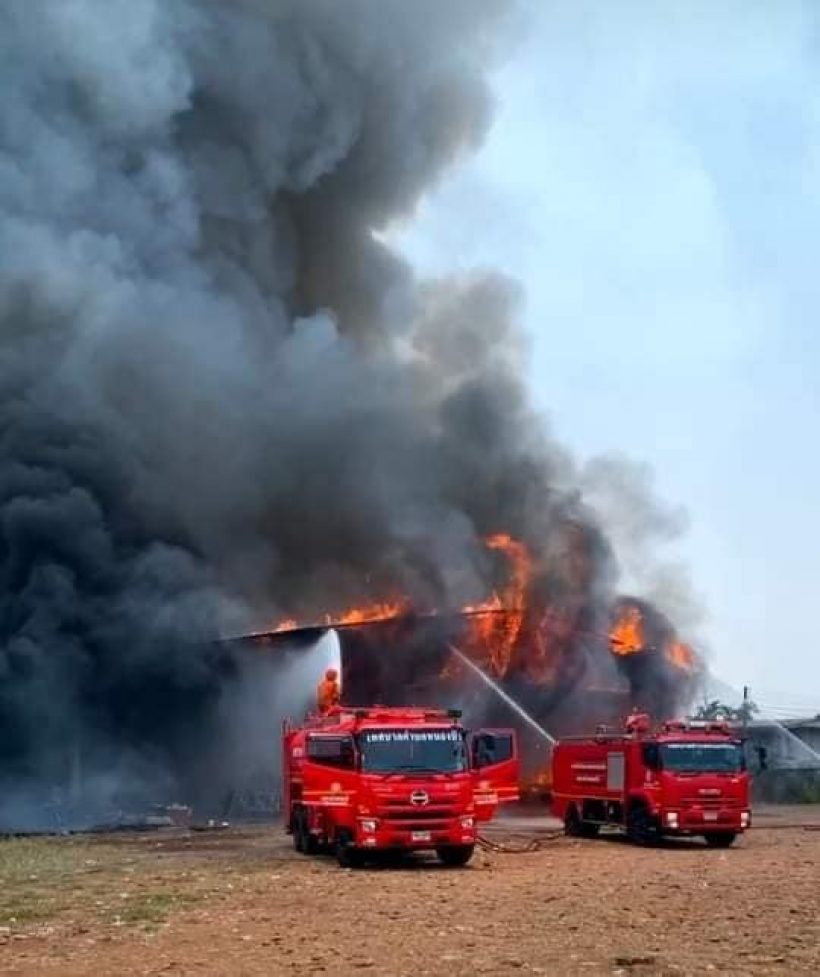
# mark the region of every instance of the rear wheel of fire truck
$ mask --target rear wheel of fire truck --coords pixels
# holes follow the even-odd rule
[[[736,834],[731,832],[709,833],[704,835],[705,841],[710,847],[727,848],[732,845],[736,838]]]
[[[436,853],[439,859],[445,866],[452,867],[463,867],[469,862],[474,853],[475,845],[455,845],[453,846],[443,846],[436,849]]]
[[[300,853],[304,853],[304,837],[301,828],[301,813],[298,808],[292,811],[291,818],[290,829],[292,837],[294,849]]]
[[[337,837],[335,845],[335,850],[338,863],[341,868],[356,868],[361,866],[364,860],[362,851],[354,847],[349,833],[345,831],[340,831]]]
[[[317,853],[318,849],[318,843],[316,839],[309,830],[307,813],[304,809],[298,808],[294,812],[292,830],[294,842],[294,848],[299,852],[306,855],[313,855]]]
[[[578,808],[574,804],[570,804],[564,817],[564,834],[572,838],[597,838],[598,833],[601,829],[600,825],[584,820],[578,812]]]
[[[650,814],[646,806],[641,803],[633,803],[628,810],[626,824],[627,837],[636,844],[645,845],[649,844],[656,838],[656,831]]]
[[[577,808],[574,804],[570,804],[566,811],[564,821],[564,831],[567,836],[574,837],[595,838],[598,834],[601,827],[597,824],[585,821],[580,816]]]

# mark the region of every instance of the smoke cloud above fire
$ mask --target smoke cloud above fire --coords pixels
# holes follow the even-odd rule
[[[550,597],[603,612],[616,589],[619,558],[569,456],[533,409],[522,375],[529,347],[517,324],[518,286],[497,273],[423,282],[377,235],[393,220],[410,216],[421,195],[450,167],[479,145],[493,117],[488,72],[505,48],[512,7],[503,0],[231,0],[33,0],[0,8],[0,748],[3,781],[57,777],[67,737],[98,745],[100,762],[135,751],[159,765],[220,696],[220,663],[201,642],[288,616],[307,618],[369,599],[405,598],[419,608],[455,608],[486,597],[498,565],[482,540],[501,531],[527,545]]]

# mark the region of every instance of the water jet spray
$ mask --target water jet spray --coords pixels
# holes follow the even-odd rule
[[[465,664],[530,726],[551,745],[556,744],[556,739],[546,730],[518,703],[499,685],[457,647],[451,643],[448,648]]]

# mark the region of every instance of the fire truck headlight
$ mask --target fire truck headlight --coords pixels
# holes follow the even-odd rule
[[[462,828],[468,829],[472,829],[474,826],[474,816],[462,816],[461,819],[461,824]]]
[[[670,811],[665,813],[665,821],[667,825],[672,828],[677,828],[679,824],[678,812]]]
[[[742,811],[740,817],[740,823],[742,828],[748,828],[750,825],[750,811]]]
[[[360,819],[359,823],[362,831],[366,833],[371,833],[375,832],[377,827],[377,823],[375,819]]]

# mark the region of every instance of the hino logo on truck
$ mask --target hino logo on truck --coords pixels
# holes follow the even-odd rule
[[[410,802],[415,806],[424,806],[428,804],[429,800],[428,794],[422,790],[414,790],[410,796]]]

